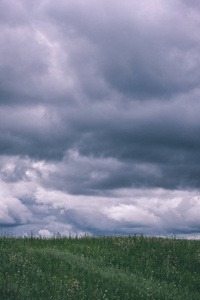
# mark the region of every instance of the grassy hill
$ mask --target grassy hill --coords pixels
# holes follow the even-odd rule
[[[85,236],[81,238],[58,237],[50,239],[34,238],[20,238],[0,237],[0,300],[36,300],[51,299],[55,300],[78,299],[94,300],[99,299],[176,299],[185,300],[200,299],[200,241],[171,238],[160,238],[139,236],[93,237]]]

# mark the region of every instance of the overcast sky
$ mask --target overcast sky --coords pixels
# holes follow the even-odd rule
[[[0,0],[0,227],[2,232],[20,235],[33,231],[35,235],[42,234],[47,236],[53,233],[70,234],[82,234],[87,233],[96,235],[121,234],[172,235],[200,238],[200,37],[200,2],[196,0],[126,0],[56,0]]]

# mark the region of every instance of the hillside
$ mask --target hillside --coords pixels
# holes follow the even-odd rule
[[[58,236],[50,239],[34,238],[20,238],[0,237],[0,300],[36,300],[51,299],[55,300],[74,299],[154,299],[176,299],[185,300],[200,299],[200,241],[171,238],[163,238],[140,236],[91,237],[85,236],[80,238],[62,237]]]

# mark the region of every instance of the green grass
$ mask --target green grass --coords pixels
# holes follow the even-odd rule
[[[200,299],[200,241],[169,238],[160,238],[139,236],[95,237],[69,238],[59,236],[51,239],[33,238],[20,238],[0,237],[0,300],[34,300],[51,299],[55,300],[74,299],[84,299],[88,300],[103,299],[168,299],[185,300]]]

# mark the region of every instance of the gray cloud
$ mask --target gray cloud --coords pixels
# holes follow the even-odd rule
[[[0,224],[20,233],[33,229],[47,235],[57,231],[78,233],[87,231],[93,234],[130,233],[142,232],[150,234],[168,234],[176,232],[182,235],[192,233],[197,235],[200,229],[197,214],[199,210],[198,204],[200,144],[199,99],[200,93],[199,78],[200,62],[199,55],[200,41],[198,33],[199,23],[199,6],[197,1],[151,1],[134,1],[125,4],[121,1],[59,1],[55,3],[51,1],[20,1],[10,2],[2,0],[0,4],[0,180]]]
[[[142,3],[137,2],[125,4],[120,1],[117,6],[112,0],[111,4],[94,2],[92,5],[90,0],[86,5],[78,1],[79,9],[71,0],[67,4],[64,2],[59,6],[51,5],[47,7],[47,11],[51,18],[59,28],[62,34],[65,35],[70,32],[77,42],[85,43],[87,52],[89,44],[89,50],[92,51],[91,55],[85,59],[84,49],[78,52],[79,56],[78,62],[81,67],[80,74],[81,77],[83,69],[89,80],[94,71],[105,80],[113,89],[126,96],[135,99],[148,99],[160,97],[168,98],[174,94],[186,92],[194,88],[199,86],[198,75],[199,77],[199,39],[194,32],[195,28],[198,24],[198,20],[188,23],[192,15],[178,1],[175,3],[171,1],[167,4],[162,1],[155,2],[151,5],[146,1]],[[82,80],[83,87],[89,83]],[[77,64],[77,59],[74,60],[72,55],[72,62]]]

